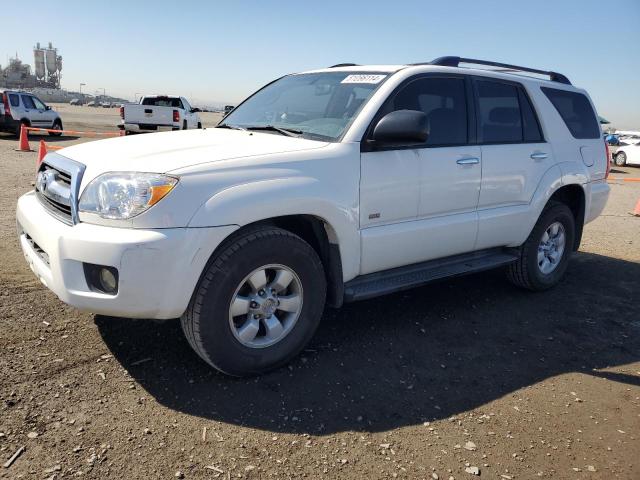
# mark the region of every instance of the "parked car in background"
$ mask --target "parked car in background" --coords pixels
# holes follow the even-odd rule
[[[235,107],[231,105],[226,105],[224,108],[224,115],[226,115],[230,113]]]
[[[619,166],[632,165],[636,166],[640,165],[640,143],[633,143],[629,144],[620,146],[614,154],[613,158],[615,165]]]
[[[69,104],[77,106],[77,105],[81,105],[81,101],[77,98],[73,98],[75,99],[70,100]]]
[[[148,95],[141,98],[139,104],[126,104],[120,108],[121,123],[117,126],[128,133],[181,130],[202,128],[202,124],[198,114],[199,109],[192,107],[185,97],[162,95]]]
[[[620,144],[620,140],[618,136],[615,134],[606,134],[605,137],[605,141],[611,146],[617,146]]]
[[[62,120],[57,112],[47,105],[36,96],[30,93],[18,90],[4,90],[0,89],[0,131],[18,134],[19,136],[21,125],[51,129],[56,130],[63,130]],[[50,135],[56,136],[61,134],[56,132],[50,132]]]
[[[561,282],[573,252],[579,248],[584,225],[602,213],[611,190],[607,182],[610,164],[593,103],[587,94],[559,73],[459,57],[443,57],[427,63],[381,66],[342,65],[282,77],[256,92],[230,113],[216,128],[88,142],[48,154],[38,169],[34,190],[17,201],[18,234],[25,258],[39,279],[65,302],[93,313],[132,318],[180,319],[190,347],[208,364],[231,375],[252,375],[283,365],[299,353],[312,338],[325,308],[416,287],[432,281],[493,268],[504,268],[511,283],[530,291],[543,291]],[[152,118],[156,106],[143,103],[132,110]],[[460,64],[488,66],[519,73],[464,67]],[[178,103],[162,107],[176,112]],[[527,74],[547,75],[547,81]]]
[[[92,100],[87,103],[86,102],[86,106],[90,107],[94,107],[96,106],[96,102]]]

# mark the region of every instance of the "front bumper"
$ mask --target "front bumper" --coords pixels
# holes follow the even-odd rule
[[[186,308],[203,270],[214,249],[238,227],[147,229],[118,228],[80,223],[70,227],[55,218],[40,204],[33,191],[19,198],[16,213],[20,243],[26,260],[37,277],[64,302],[85,311],[112,316],[165,319],[180,317]],[[117,294],[111,295],[93,291],[87,284],[83,263],[115,267],[119,274],[119,286]]]

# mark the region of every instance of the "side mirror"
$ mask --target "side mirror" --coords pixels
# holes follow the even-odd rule
[[[428,131],[426,114],[422,111],[410,110],[399,110],[390,113],[381,118],[374,129],[372,138],[376,143],[387,144],[424,143],[428,137]]]
[[[51,110],[52,107],[47,105],[45,108],[47,110]]]

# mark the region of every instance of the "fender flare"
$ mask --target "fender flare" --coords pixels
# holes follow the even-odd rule
[[[355,205],[351,207],[338,205],[330,198],[331,192],[326,190],[326,185],[313,177],[299,176],[292,177],[264,179],[231,186],[215,193],[199,208],[189,221],[188,227],[192,228],[231,225],[243,226],[271,218],[293,215],[311,215],[324,222],[330,244],[338,244],[342,261],[343,276],[348,279],[357,275],[360,265],[360,245],[357,209]]]

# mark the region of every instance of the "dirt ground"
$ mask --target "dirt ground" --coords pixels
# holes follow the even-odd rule
[[[499,271],[483,273],[327,311],[310,347],[286,368],[254,379],[232,379],[212,371],[191,351],[176,320],[164,322],[111,318],[80,312],[63,304],[37,281],[22,258],[15,232],[15,206],[18,196],[32,188],[35,153],[15,153],[16,140],[0,134],[0,257],[0,464],[24,448],[9,468],[0,468],[0,478],[56,479],[81,477],[93,479],[369,478],[444,479],[518,479],[640,479],[640,219],[629,215],[640,195],[640,183],[612,184],[612,194],[604,215],[586,227],[581,250],[574,256],[565,280],[555,289],[538,295],[513,288]],[[118,111],[86,113],[79,107],[62,115],[68,128],[114,128]],[[640,177],[640,168],[615,168],[612,177]],[[59,139],[62,145],[82,140]]]

